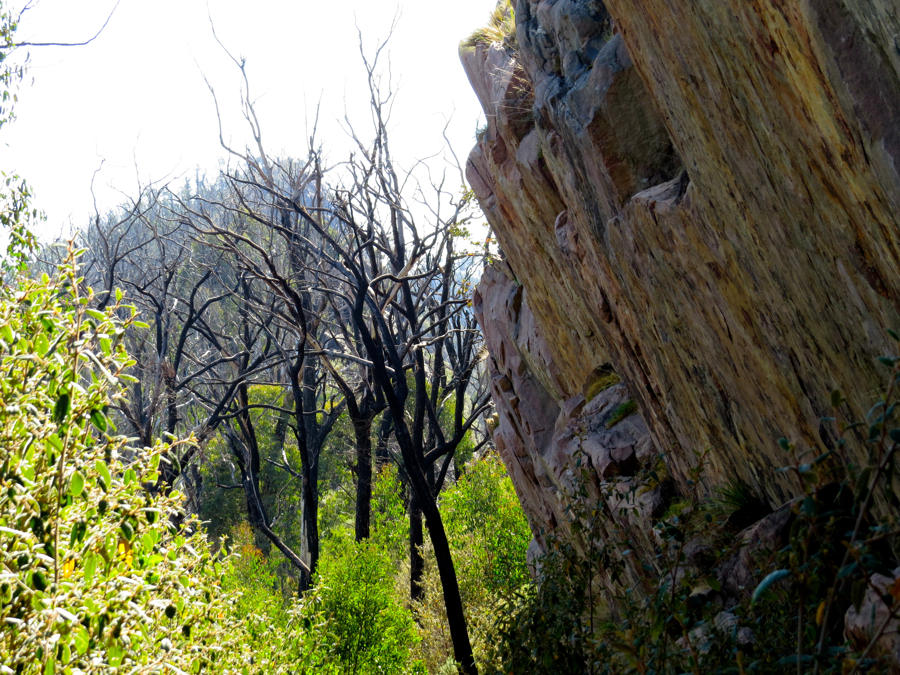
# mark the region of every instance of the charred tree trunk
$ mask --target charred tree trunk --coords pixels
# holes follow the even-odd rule
[[[372,417],[365,417],[354,421],[354,427],[356,447],[356,472],[357,478],[355,526],[355,536],[357,541],[361,541],[370,537],[370,522],[372,491],[372,448],[371,439]]]
[[[405,391],[398,397],[386,367],[384,356],[371,333],[364,329],[361,336],[372,359],[374,372],[386,397],[393,417],[394,433],[401,451],[410,484],[413,499],[418,503],[425,518],[434,551],[442,586],[448,625],[454,649],[454,657],[466,675],[478,675],[466,622],[457,578],[448,541],[436,500],[422,466],[421,445],[417,448],[414,439],[421,441],[421,429],[414,429],[415,436],[411,433],[404,416]],[[367,289],[363,286],[354,308],[357,325],[365,326],[362,315],[364,296]],[[399,387],[404,388],[402,363],[395,363]],[[425,394],[425,386],[419,386],[420,398]]]
[[[297,356],[290,369],[290,376],[294,405],[295,423],[294,427],[301,463],[301,478],[302,482],[301,495],[303,542],[309,562],[301,574],[299,589],[301,593],[311,588],[313,575],[317,565],[319,555],[317,515],[317,472],[309,445],[307,421],[304,413],[306,408],[302,379],[305,375],[305,339],[298,343]]]
[[[409,547],[410,569],[410,598],[414,601],[421,600],[424,596],[424,590],[422,586],[422,579],[424,571],[424,560],[422,556],[422,547],[424,543],[423,512],[414,493],[409,502]]]

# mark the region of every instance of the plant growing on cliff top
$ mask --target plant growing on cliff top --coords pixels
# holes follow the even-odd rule
[[[476,30],[468,37],[461,42],[460,46],[461,50],[473,50],[479,45],[489,46],[495,43],[500,43],[506,48],[515,53],[518,49],[516,33],[515,10],[510,0],[499,0],[491,14],[487,25]]]

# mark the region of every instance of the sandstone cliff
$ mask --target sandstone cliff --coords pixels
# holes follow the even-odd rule
[[[495,437],[540,541],[540,530],[558,526],[565,506],[561,499],[577,457],[587,457],[599,483],[612,476],[627,477],[661,453],[670,476],[682,490],[698,452],[709,450],[704,488],[740,479],[772,507],[792,496],[792,487],[774,469],[786,463],[776,441],[781,436],[820,450],[834,442],[826,425],[830,389],[840,386],[860,417],[884,379],[875,358],[890,350],[886,328],[900,326],[900,7],[893,0],[606,0],[517,0],[516,43],[480,44],[461,52],[464,67],[485,111],[489,126],[468,159],[467,176],[501,244],[503,262],[487,270],[474,299],[490,350],[497,418]],[[611,409],[633,397],[639,413],[607,429]],[[647,514],[665,507],[662,486],[656,494],[642,496]],[[598,393],[613,371],[624,383]]]

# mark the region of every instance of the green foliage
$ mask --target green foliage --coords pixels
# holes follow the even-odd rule
[[[72,249],[57,277],[33,280],[22,277],[0,291],[0,429],[0,591],[0,621],[14,629],[0,632],[0,661],[18,673],[107,672],[113,668],[150,670],[166,664],[186,672],[223,671],[242,666],[247,655],[238,639],[242,629],[229,610],[232,599],[217,586],[222,564],[215,561],[195,523],[179,529],[170,524],[179,517],[181,504],[178,494],[154,495],[146,489],[158,480],[157,468],[167,445],[140,450],[129,447],[105,412],[124,395],[120,385],[130,361],[121,342],[128,325],[137,325],[133,309],[122,304],[121,295],[103,312],[91,309],[92,291],[82,289]]]
[[[728,511],[735,512],[745,509],[754,505],[759,501],[750,487],[744,481],[737,479],[728,481],[725,485],[717,489],[718,496],[714,501]]]
[[[601,392],[621,382],[619,375],[613,369],[597,374],[596,378],[591,381],[585,392],[585,399],[589,402]]]
[[[355,675],[382,673],[393,674],[421,672],[420,666],[411,660],[411,649],[418,640],[416,628],[411,614],[396,598],[394,592],[394,568],[390,559],[376,544],[370,541],[358,542],[332,539],[330,550],[320,559],[318,589],[322,610],[329,619],[335,639],[334,651],[340,662],[340,672]]]
[[[532,536],[511,481],[500,458],[493,453],[474,460],[467,465],[461,479],[441,495],[441,510],[454,561],[476,661],[482,669],[491,665],[489,657],[490,645],[495,638],[495,627],[503,610],[503,603],[531,581],[526,564],[526,553]],[[415,608],[424,639],[418,650],[431,672],[451,667],[446,662],[453,652],[441,597],[440,580],[430,545],[425,543],[424,600]]]
[[[403,498],[403,488],[399,478],[397,467],[393,464],[386,464],[376,471],[374,478],[371,507],[371,539],[376,546],[390,557],[395,567],[399,568],[400,564],[408,555],[409,522]]]
[[[219,541],[246,519],[246,500],[242,489],[204,489],[201,494],[199,516],[204,523],[209,537],[214,541]],[[240,483],[240,474],[230,455],[230,451],[225,440],[219,434],[207,441],[203,449],[203,461],[200,466],[200,472],[205,485],[209,486],[226,485],[235,485]]]
[[[281,590],[282,580],[276,572],[280,559],[275,555],[267,557],[254,544],[254,533],[249,523],[243,522],[233,528],[230,543],[231,561],[222,580],[223,589],[235,591],[238,595],[234,605],[234,610],[238,616],[244,617],[245,627],[255,644],[264,643],[269,640],[269,633],[274,630],[283,632],[289,622],[288,603],[284,602]]]
[[[442,495],[441,504],[446,532],[457,550],[471,549],[472,557],[467,566],[476,565],[475,571],[489,591],[504,594],[511,593],[529,580],[525,557],[532,536],[512,483],[499,456],[488,453],[481,459],[469,463],[462,478]]]
[[[15,274],[25,272],[29,256],[36,246],[36,241],[29,227],[29,223],[41,220],[41,214],[31,206],[31,192],[26,182],[15,174],[8,175],[0,171],[2,178],[0,185],[0,227],[7,232],[6,256],[0,259],[0,278],[7,282],[12,282]]]
[[[10,58],[16,49],[15,36],[21,14],[17,15],[11,12],[5,0],[0,0],[0,129],[14,119],[13,107],[17,100],[15,89],[16,85],[24,78],[27,62],[27,57],[19,63],[11,63]]]
[[[630,415],[637,411],[637,406],[633,399],[629,399],[618,406],[610,418],[606,423],[606,427],[608,430]]]
[[[259,476],[262,501],[275,524],[275,532],[292,548],[300,548],[301,481],[280,467],[285,460],[299,471],[300,461],[295,437],[289,428],[289,415],[266,408],[251,409],[250,415],[263,461]],[[246,497],[242,489],[209,489],[203,491],[200,503],[200,517],[206,523],[209,536],[217,541],[243,523],[248,515]],[[208,441],[203,450],[204,461],[201,465],[201,474],[206,485],[240,485],[240,472],[226,440],[219,434]],[[284,407],[286,395],[281,387],[254,385],[248,389],[249,404]]]

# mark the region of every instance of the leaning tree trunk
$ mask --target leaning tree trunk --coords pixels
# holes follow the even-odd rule
[[[401,449],[409,478],[413,499],[417,502],[425,519],[438,568],[444,597],[447,620],[454,649],[454,658],[462,667],[464,675],[478,675],[467,627],[457,578],[450,548],[437,503],[424,472],[411,435],[403,417],[403,411],[397,399],[389,393],[390,399],[395,421],[395,436]]]

